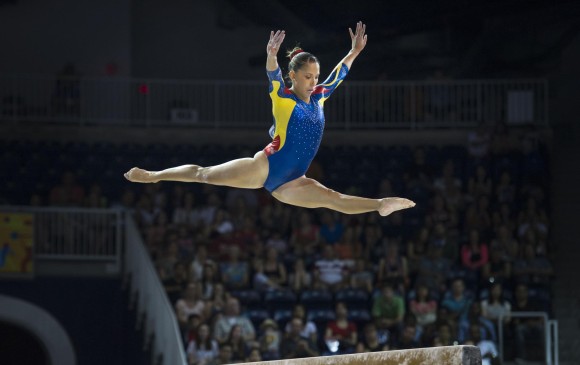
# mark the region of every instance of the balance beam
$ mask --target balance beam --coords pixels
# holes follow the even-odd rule
[[[437,365],[482,365],[481,353],[478,347],[474,346],[441,346],[443,347],[420,348],[416,349],[375,352],[319,357],[304,358],[247,363],[242,365]]]

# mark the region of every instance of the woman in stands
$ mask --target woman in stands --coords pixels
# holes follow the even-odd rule
[[[321,141],[324,127],[323,103],[346,76],[355,59],[365,47],[367,40],[366,27],[362,22],[358,22],[354,34],[350,27],[351,49],[322,84],[317,84],[320,72],[319,61],[315,56],[296,47],[288,55],[290,59],[288,76],[292,84],[290,88],[286,88],[277,59],[277,54],[285,35],[284,31],[271,32],[267,48],[267,58],[266,67],[269,80],[269,93],[272,100],[274,124],[270,130],[272,142],[252,158],[241,158],[220,165],[205,167],[194,165],[184,165],[160,171],[149,171],[133,167],[124,175],[130,181],[144,183],[154,183],[160,181],[171,181],[194,182],[250,189],[265,188],[277,199],[288,204],[309,208],[324,207],[348,214],[356,214],[377,211],[383,216],[402,209],[413,207],[415,202],[402,198],[393,198],[371,199],[342,194],[328,188],[304,175],[317,152]]]

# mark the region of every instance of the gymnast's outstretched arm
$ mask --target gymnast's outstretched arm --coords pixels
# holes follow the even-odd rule
[[[267,45],[267,58],[266,67],[267,71],[274,71],[278,68],[277,55],[279,49],[281,44],[284,39],[285,35],[285,30],[277,30],[275,33],[271,30],[269,41]]]
[[[365,33],[366,29],[366,25],[359,21],[357,24],[354,34],[351,28],[349,28],[349,32],[351,39],[351,49],[341,62],[343,63],[350,69],[354,60],[360,53],[366,45],[367,41],[367,36]]]

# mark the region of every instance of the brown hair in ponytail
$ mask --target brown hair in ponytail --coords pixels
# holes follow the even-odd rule
[[[300,69],[307,63],[315,63],[313,62],[319,63],[317,57],[310,53],[305,51],[298,45],[288,52],[287,50],[287,56],[290,60],[288,66],[288,71],[292,71],[296,72]]]

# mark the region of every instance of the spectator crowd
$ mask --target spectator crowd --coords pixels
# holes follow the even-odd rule
[[[512,317],[510,313],[526,311],[550,311],[550,283],[552,279],[547,162],[546,148],[534,130],[514,132],[499,123],[492,132],[484,126],[470,133],[465,146],[323,147],[310,172],[334,189],[357,194],[407,197],[417,202],[417,207],[382,218],[378,214],[346,215],[323,209],[311,210],[284,205],[262,190],[244,190],[183,183],[134,184],[115,182],[114,171],[100,170],[101,178],[84,185],[76,181],[90,175],[90,171],[68,168],[53,173],[53,186],[39,179],[28,201],[33,205],[52,205],[96,207],[121,206],[132,210],[177,318],[190,364],[205,365],[459,344],[479,345],[488,364],[496,360],[498,343],[498,325],[502,325],[506,337],[514,346],[506,346],[506,357],[536,359],[544,325],[537,320]],[[79,154],[95,167],[103,163],[87,146],[75,147]],[[140,152],[162,150],[164,146],[121,147],[119,153],[130,151],[137,157]],[[158,167],[171,165],[178,160],[162,154]],[[176,157],[188,147],[172,147]],[[6,185],[5,192],[25,188]],[[233,152],[245,154],[241,147]],[[54,182],[59,173],[63,180]]]

